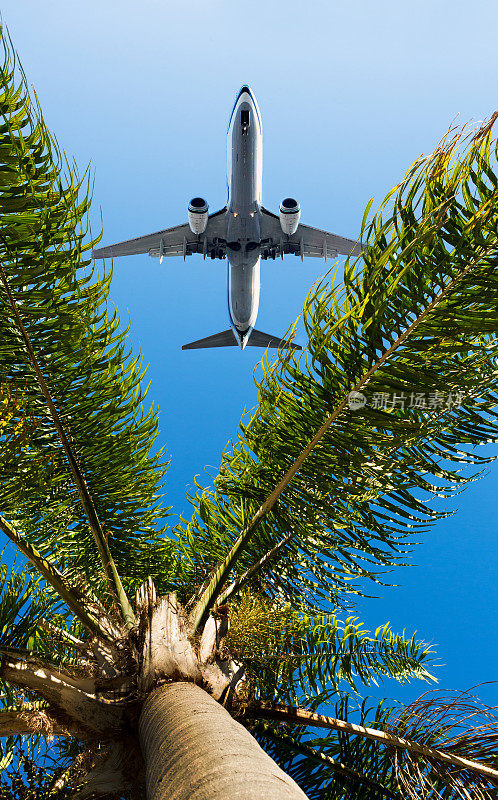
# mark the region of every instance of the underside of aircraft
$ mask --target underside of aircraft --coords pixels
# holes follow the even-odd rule
[[[205,198],[195,197],[189,203],[186,223],[92,251],[95,259],[144,254],[159,258],[161,264],[164,257],[185,257],[198,254],[211,259],[228,259],[228,305],[230,329],[182,346],[184,350],[237,346],[243,349],[247,346],[301,349],[297,345],[257,330],[253,327],[258,313],[260,282],[260,261],[294,255],[303,259],[308,257],[330,259],[341,255],[360,256],[363,243],[300,223],[300,206],[294,198],[287,198],[282,201],[278,215],[264,208],[261,203],[262,177],[262,129],[260,112],[253,92],[245,85],[239,91],[231,114],[228,131],[228,181],[229,189],[227,206],[210,215]]]

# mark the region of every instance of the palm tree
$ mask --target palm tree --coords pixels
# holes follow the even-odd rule
[[[153,448],[158,428],[157,413],[145,410],[142,361],[129,350],[126,332],[106,303],[112,273],[99,276],[88,255],[96,241],[88,233],[89,184],[60,155],[4,34],[0,134],[0,403],[0,528],[21,555],[13,564],[6,549],[0,586],[1,736],[8,737],[2,753],[5,797],[115,797],[182,798],[270,798],[493,797],[498,780],[497,724],[492,712],[467,695],[451,698],[429,692],[409,708],[355,701],[364,687],[385,677],[430,680],[431,648],[384,625],[371,635],[350,612],[353,596],[388,567],[404,562],[412,536],[445,515],[426,504],[432,495],[450,496],[478,474],[462,476],[460,465],[484,465],[474,446],[498,438],[495,333],[498,328],[497,219],[498,179],[492,167],[491,123],[468,136],[448,135],[432,155],[416,162],[373,217],[366,209],[362,230],[363,258],[347,262],[342,284],[331,274],[311,289],[302,314],[310,344],[301,356],[283,352],[276,362],[264,361],[257,409],[240,423],[238,443],[224,455],[214,487],[192,495],[193,517],[168,528],[161,499],[167,463]],[[313,737],[309,726],[330,731]]]

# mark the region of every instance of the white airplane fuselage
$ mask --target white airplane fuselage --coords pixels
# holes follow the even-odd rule
[[[230,324],[240,347],[244,349],[256,321],[259,306],[260,284],[260,254],[259,245],[261,238],[260,230],[262,195],[262,127],[259,109],[253,94],[247,86],[243,86],[236,100],[229,123],[227,142],[227,173],[228,191],[227,214],[228,304]]]
[[[300,350],[299,344],[256,329],[260,290],[260,261],[288,255],[299,257],[335,258],[338,254],[356,257],[362,255],[364,244],[300,222],[301,209],[298,202],[292,197],[283,198],[277,215],[262,206],[262,122],[257,102],[249,87],[245,84],[238,93],[229,122],[227,138],[227,170],[228,198],[226,206],[210,215],[207,201],[201,197],[193,197],[188,206],[188,222],[111,245],[95,248],[93,258],[109,258],[147,253],[162,262],[165,257],[191,256],[195,253],[214,259],[228,259],[227,277],[229,329],[182,345],[184,350],[239,346],[243,350],[246,346]]]

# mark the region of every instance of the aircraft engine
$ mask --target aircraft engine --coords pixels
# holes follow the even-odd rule
[[[285,198],[280,205],[279,214],[280,223],[282,230],[285,234],[291,235],[295,233],[298,227],[301,213],[299,204],[294,198]]]
[[[208,220],[208,204],[204,198],[198,197],[194,197],[190,202],[188,208],[188,221],[191,231],[195,234],[201,234],[205,232]]]

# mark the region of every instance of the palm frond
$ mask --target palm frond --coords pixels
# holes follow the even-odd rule
[[[461,133],[446,137],[434,153],[414,164],[398,187],[390,193],[370,222],[365,221],[361,238],[368,243],[361,259],[346,261],[343,286],[333,287],[323,280],[311,290],[302,315],[310,344],[301,355],[290,353],[276,362],[263,361],[263,376],[259,383],[259,404],[248,425],[241,422],[238,445],[224,455],[214,491],[202,490],[193,497],[194,517],[177,528],[179,552],[178,574],[186,586],[211,569],[212,577],[197,602],[194,617],[197,627],[231,582],[259,561],[259,580],[268,592],[294,603],[345,603],[357,577],[378,578],[379,569],[404,563],[414,533],[422,533],[446,513],[428,504],[435,497],[450,497],[479,476],[482,466],[492,459],[474,453],[476,445],[497,441],[498,224],[498,179],[495,172],[496,145],[487,126],[463,142]],[[349,409],[349,394],[361,391],[366,404],[357,410]],[[295,536],[280,547],[275,557],[261,560],[293,531]],[[396,397],[390,407],[381,407],[385,396]],[[472,473],[461,471],[472,464],[480,468]],[[256,576],[251,572],[250,585],[257,585]]]
[[[131,353],[128,337],[115,311],[107,307],[111,273],[100,276],[92,266],[88,255],[96,241],[88,236],[89,174],[80,177],[64,160],[49,132],[6,37],[2,32],[3,63],[0,70],[0,143],[3,164],[0,182],[1,264],[36,360],[50,389],[57,413],[87,483],[110,554],[127,591],[133,591],[150,573],[169,588],[169,543],[160,524],[166,512],[159,504],[166,466],[162,454],[153,452],[158,428],[157,412],[145,408],[144,372],[140,357]],[[0,489],[0,511],[44,557],[50,556],[68,580],[79,580],[84,573],[90,587],[113,605],[105,590],[105,575],[60,442],[18,325],[14,323],[12,306],[4,291],[0,309],[0,379],[2,400],[10,399],[8,423],[0,430],[0,467],[3,479]]]
[[[272,750],[277,746],[282,757],[282,748],[289,758],[294,760],[294,780],[309,783],[310,777],[314,778],[312,787],[307,791],[310,800],[313,796],[329,800],[337,797],[346,798],[353,797],[357,800],[366,800],[385,797],[397,800],[402,800],[402,795],[388,786],[392,782],[383,775],[373,779],[351,768],[327,754],[312,747],[303,740],[285,733],[280,728],[277,736],[271,726],[264,724],[262,728],[263,735],[267,737],[266,746],[268,750],[268,744],[273,745]],[[332,785],[328,784],[322,770],[317,771],[317,775],[309,774],[311,765],[317,765],[328,770],[335,778]],[[301,755],[305,757],[301,762],[296,763],[295,755]]]
[[[52,421],[60,441],[71,472],[74,484],[77,490],[93,536],[100,555],[107,579],[118,603],[124,620],[130,628],[136,620],[118,573],[92,499],[89,493],[86,481],[74,452],[70,444],[51,394],[41,370],[9,283],[3,270],[0,265],[0,279],[8,298],[13,313],[13,317],[23,340],[27,355],[37,379],[42,394],[47,404]],[[31,189],[35,188],[31,182]]]
[[[373,742],[340,734],[323,737],[310,735],[308,731],[293,726],[259,722],[250,728],[264,748],[296,781],[311,800],[380,800],[383,796],[401,799],[391,760]],[[391,709],[383,703],[370,707],[365,699],[359,708],[346,698],[341,698],[335,705],[334,712],[342,719],[354,718],[356,724],[382,727]]]
[[[43,581],[29,573],[26,568],[22,569],[16,568],[15,562],[11,569],[5,563],[0,563],[0,646],[6,648],[20,648],[33,649],[39,635],[40,623],[44,617],[56,613],[61,601],[45,591]]]
[[[28,560],[47,583],[66,604],[87,629],[105,640],[109,638],[107,631],[101,626],[96,617],[87,611],[88,600],[72,586],[68,582],[59,570],[47,559],[42,557],[35,547],[29,543],[27,539],[19,534],[6,520],[0,517],[0,529]]]
[[[21,742],[17,741],[14,747],[13,756],[13,762],[9,768],[2,771],[0,779],[0,800],[70,800],[74,795],[74,775],[78,773],[78,765],[84,761],[84,752],[81,744],[73,740],[56,739],[52,745],[44,747],[36,762],[26,752]]]
[[[486,800],[496,797],[498,790],[498,709],[485,706],[469,693],[455,693],[451,696],[438,692],[424,695],[395,717],[392,723],[393,731],[402,730],[405,738],[416,738],[417,742],[433,747],[470,762],[479,762],[494,768],[495,776],[493,780],[477,773],[472,768],[462,769],[442,765],[438,759],[423,757],[408,750],[397,750],[393,760],[399,785],[406,798],[417,797],[446,800],[456,797],[471,797]]]
[[[360,710],[360,721],[351,722],[351,705],[345,697],[335,707],[336,719],[309,713],[310,724],[331,728],[338,733],[324,738],[310,738],[302,732],[297,734],[298,744],[304,738],[307,746],[381,784],[391,791],[395,789],[403,797],[412,797],[418,800],[450,800],[462,799],[491,800],[495,797],[498,784],[498,720],[496,710],[482,704],[468,693],[455,693],[452,697],[442,692],[429,692],[405,708],[385,705],[384,701],[375,709],[368,709],[365,700]],[[299,723],[299,715],[288,714],[287,725],[306,724],[304,713]],[[280,715],[276,706],[272,711],[268,705],[268,718],[285,721],[285,714]],[[316,758],[300,766],[304,772],[316,771]],[[340,793],[330,792],[322,797],[343,797]],[[271,735],[278,737],[280,729],[274,728]],[[374,710],[374,722],[368,720]],[[371,787],[366,786],[367,798]],[[369,769],[368,764],[375,765],[375,769]]]
[[[252,695],[264,700],[293,704],[323,703],[345,688],[355,691],[388,678],[404,682],[416,679],[428,681],[435,680],[428,669],[433,657],[433,648],[415,638],[393,633],[388,624],[379,627],[372,636],[354,616],[343,621],[335,614],[299,614],[287,606],[280,606],[246,593],[230,614],[230,627],[223,641],[223,647],[236,662],[243,664]]]

